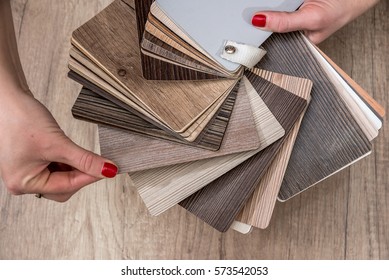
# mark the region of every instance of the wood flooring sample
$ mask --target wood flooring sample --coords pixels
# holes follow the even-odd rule
[[[304,115],[304,112],[294,126],[291,132],[287,137],[279,152],[256,187],[254,192],[243,208],[240,212],[235,221],[239,221],[237,229],[240,232],[242,228],[242,223],[248,226],[252,226],[263,229],[267,227],[270,221],[282,182],[285,171]],[[271,82],[295,94],[300,94],[305,99],[309,98],[312,87],[312,82],[309,80],[291,76],[255,69],[254,72],[258,75]],[[248,228],[243,228],[246,233]],[[232,228],[235,228],[233,223]]]
[[[180,203],[180,205],[219,231],[224,232],[228,230],[239,212],[252,194],[261,178],[276,156],[284,141],[285,136],[268,147],[247,160]],[[245,75],[257,92],[260,93],[265,103],[269,108],[285,130],[286,136],[291,131],[294,125],[305,109],[307,105],[307,100],[281,88],[269,82],[252,72],[247,71]]]
[[[371,149],[371,144],[360,128],[339,96],[336,90],[308,48],[301,33],[274,34],[262,45],[269,52],[257,66],[266,70],[309,79],[314,83],[311,94],[312,98],[299,132],[285,175],[279,195],[279,200],[286,200],[317,183],[369,153]]]
[[[132,172],[156,168],[171,165],[220,156],[257,149],[261,144],[254,120],[249,98],[245,90],[245,87],[241,86],[237,94],[235,103],[221,147],[218,151],[210,151],[180,144],[146,137],[132,133],[107,127],[99,127],[100,144],[102,155],[114,161],[119,167],[121,172]]]
[[[274,116],[270,109],[275,109],[279,114],[280,108],[268,108],[260,97],[266,93],[262,92],[258,93],[255,89],[246,89],[252,102],[255,123],[261,140],[260,147],[256,150],[197,161],[144,171],[132,173],[130,175],[142,198],[151,214],[157,215],[165,211],[224,174],[244,161],[270,145],[282,137],[285,133],[283,128]],[[276,91],[273,97],[288,105],[288,96]],[[247,80],[244,76],[243,81]],[[245,86],[243,82],[241,86]]]
[[[176,132],[182,132],[190,126],[213,104],[227,91],[232,89],[235,80],[202,81],[198,82],[194,81],[166,82],[148,81],[143,78],[140,63],[140,57],[136,26],[135,13],[128,5],[120,1],[115,1],[100,13],[75,31],[72,38],[72,43],[126,89],[144,109],[148,111],[166,125]]]

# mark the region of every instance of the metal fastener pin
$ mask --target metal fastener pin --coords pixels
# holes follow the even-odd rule
[[[224,49],[226,53],[230,54],[234,54],[236,52],[236,48],[234,46],[230,45],[226,45]]]

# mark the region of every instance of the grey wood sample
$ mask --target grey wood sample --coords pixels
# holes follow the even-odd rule
[[[269,51],[265,57],[257,66],[270,71],[286,73],[284,74],[302,77],[313,80],[312,99],[301,126],[285,175],[279,196],[279,200],[286,200],[317,183],[369,153],[371,149],[371,144],[360,128],[339,96],[336,90],[308,48],[301,33],[296,32],[284,34],[273,34],[262,46]]]
[[[223,232],[228,230],[233,222],[235,217],[253,192],[261,177],[265,172],[280,148],[285,138],[285,136],[267,148],[261,151],[227,173],[220,177],[180,203],[180,205],[216,229]],[[257,92],[262,94],[261,97],[285,130],[287,136],[307,105],[307,100],[299,97],[269,82],[257,75],[248,71],[245,75]],[[280,102],[280,95],[284,96],[286,100]]]

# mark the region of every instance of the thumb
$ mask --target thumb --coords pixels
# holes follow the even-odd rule
[[[258,12],[252,17],[252,24],[257,27],[267,31],[270,31],[280,33],[284,33],[289,32],[309,29],[311,15],[306,9],[302,8],[294,12],[274,12],[270,11]]]
[[[64,145],[62,145],[60,153],[62,154],[57,157],[58,158],[53,160],[64,163],[88,175],[98,178],[112,178],[116,176],[118,172],[118,168],[113,162],[102,157],[94,153],[84,149],[80,147],[74,143],[69,139],[67,139]]]

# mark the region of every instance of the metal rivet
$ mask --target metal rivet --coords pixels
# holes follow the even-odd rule
[[[121,68],[118,72],[118,75],[122,77],[124,77],[126,74],[127,73],[126,70],[122,69]]]
[[[236,52],[236,48],[234,46],[230,45],[226,45],[224,49],[226,53],[230,54],[234,54]]]

